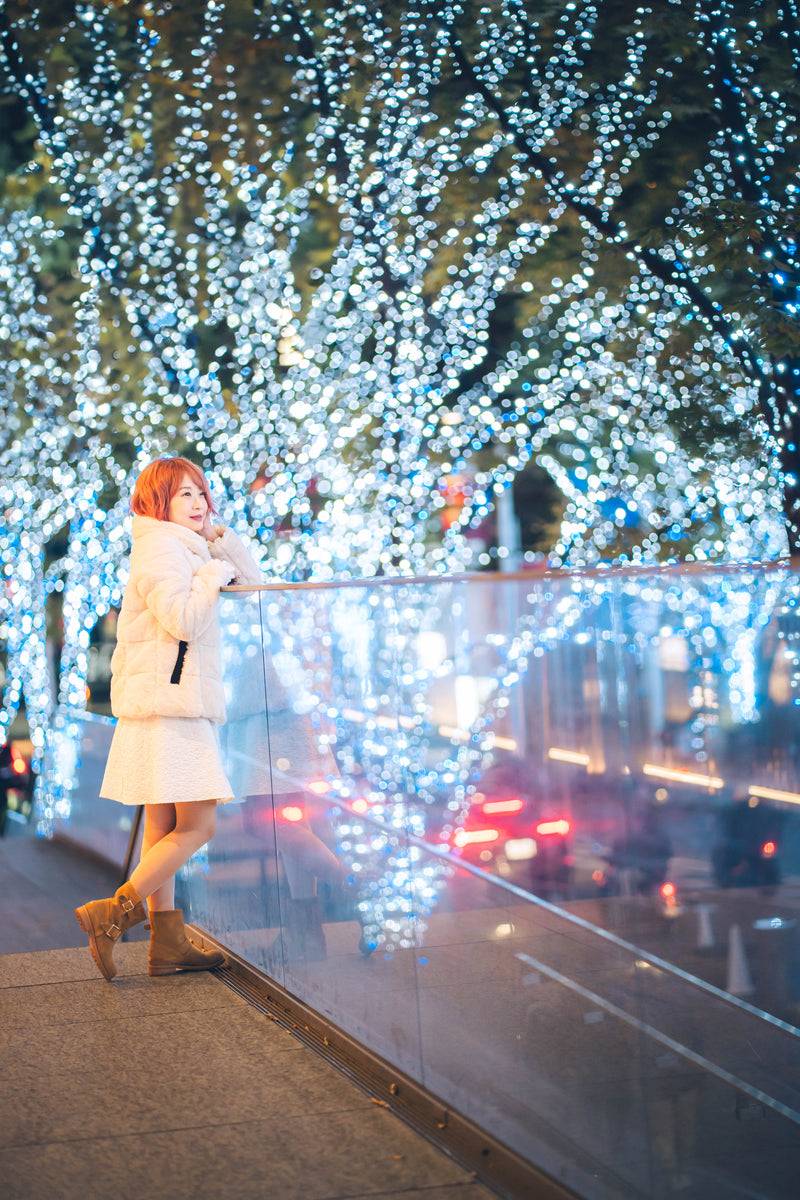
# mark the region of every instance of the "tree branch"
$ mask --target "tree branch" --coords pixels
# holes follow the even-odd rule
[[[774,381],[765,373],[755,349],[734,330],[721,309],[700,287],[680,261],[667,259],[659,252],[630,240],[621,225],[591,202],[579,196],[560,170],[534,146],[524,131],[512,120],[504,106],[481,78],[466,53],[454,25],[436,18],[446,33],[455,62],[495,116],[501,128],[512,140],[554,196],[606,240],[634,257],[641,265],[667,285],[679,288],[716,334],[722,338],[742,367],[746,375],[758,386],[759,404],[773,434],[777,432],[768,400],[775,388]]]

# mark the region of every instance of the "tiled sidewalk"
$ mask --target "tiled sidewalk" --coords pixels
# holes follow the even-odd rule
[[[0,1000],[0,1189],[5,1200],[142,1200],[223,1198],[227,1200],[344,1200],[490,1200],[491,1194],[459,1167],[291,1036],[252,1008],[211,973],[150,979],[144,943],[133,941],[117,947],[118,977],[111,985],[98,975],[70,909],[96,892],[104,873],[54,846],[14,837],[0,843]]]

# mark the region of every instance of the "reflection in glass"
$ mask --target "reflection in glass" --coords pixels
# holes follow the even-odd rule
[[[589,574],[270,588],[226,595],[222,608],[228,695],[227,766],[241,800],[220,810],[218,836],[183,880],[193,919],[375,1051],[587,1198],[757,1195],[794,1198],[800,1161],[800,940],[800,779],[798,775],[798,578],[784,568],[728,570]]]

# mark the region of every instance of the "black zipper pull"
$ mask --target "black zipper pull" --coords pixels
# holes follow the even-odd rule
[[[170,684],[178,684],[181,678],[185,657],[188,647],[188,642],[181,640],[179,643],[177,659],[170,678]]]

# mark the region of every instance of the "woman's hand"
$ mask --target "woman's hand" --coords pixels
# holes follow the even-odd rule
[[[224,533],[224,526],[213,526],[211,519],[211,514],[207,513],[205,519],[201,528],[201,532],[208,542],[213,542]]]

